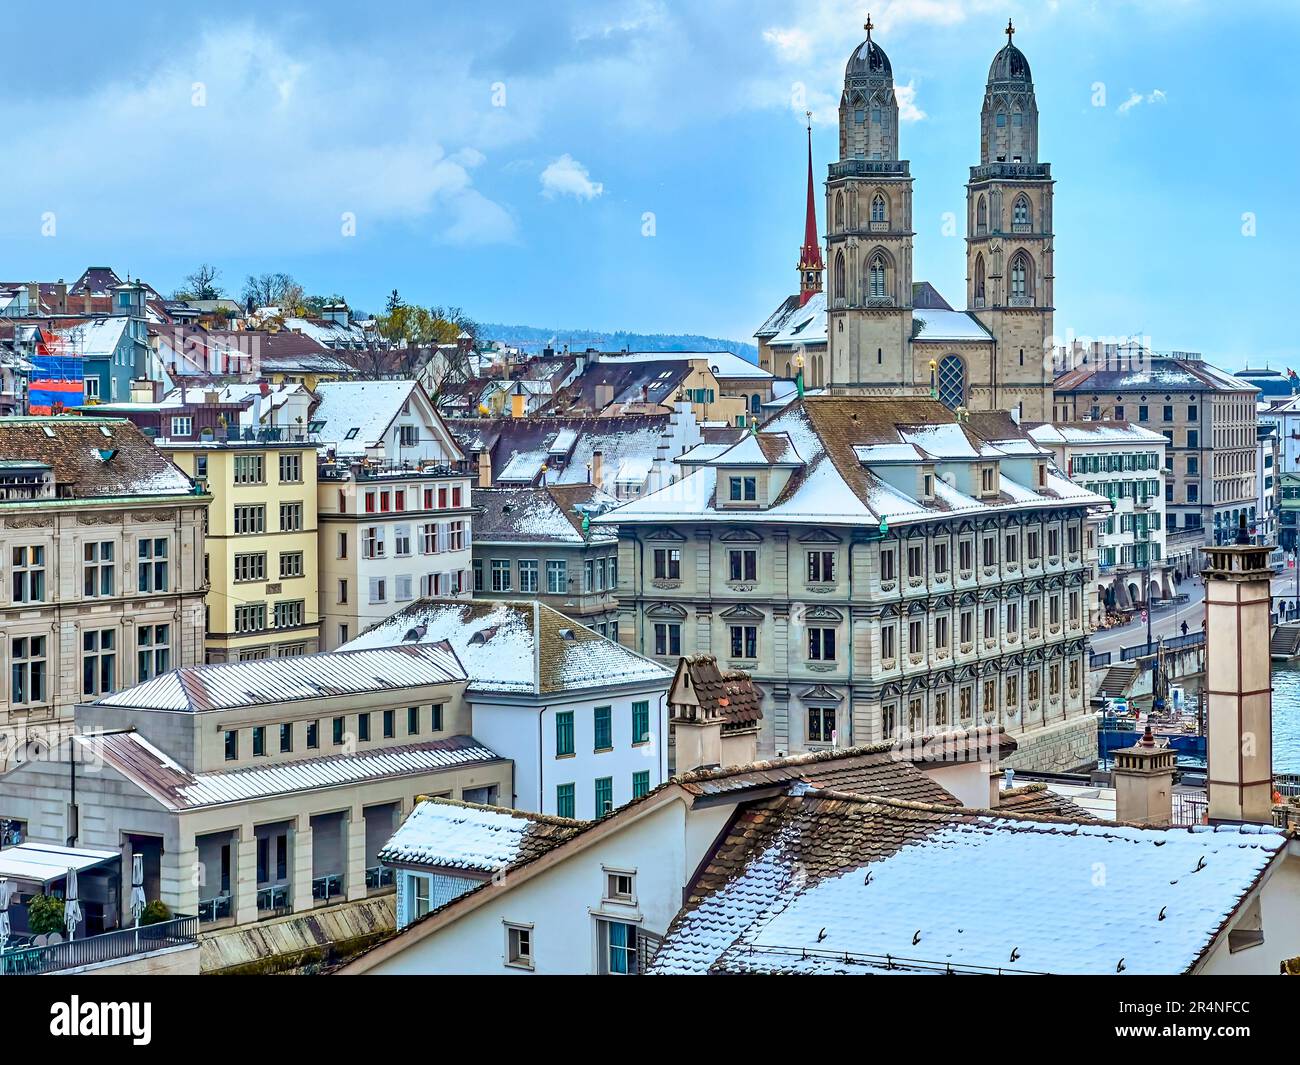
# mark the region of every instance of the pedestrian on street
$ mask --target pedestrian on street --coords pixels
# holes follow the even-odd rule
[[[1188,623],[1184,620],[1181,625],[1181,634],[1185,637],[1188,632]]]

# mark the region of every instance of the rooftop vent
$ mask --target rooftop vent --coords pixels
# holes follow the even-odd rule
[[[561,628],[559,631],[559,637],[563,640],[572,641],[576,638],[574,630],[567,628]]]

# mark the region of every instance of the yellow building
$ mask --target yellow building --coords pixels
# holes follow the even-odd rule
[[[209,663],[314,654],[320,647],[317,547],[317,466],[315,445],[306,442],[222,440],[200,442],[160,441],[175,463],[212,494],[207,533],[205,566],[209,585],[207,596],[206,659]]]

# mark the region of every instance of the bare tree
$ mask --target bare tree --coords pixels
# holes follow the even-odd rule
[[[199,300],[215,300],[224,296],[224,290],[217,282],[221,275],[220,271],[210,264],[204,263],[184,278],[184,288],[176,293],[177,298]]]

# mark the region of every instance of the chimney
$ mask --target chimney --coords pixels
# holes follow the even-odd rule
[[[1211,823],[1236,822],[1272,823],[1270,603],[1272,571],[1268,561],[1272,546],[1251,544],[1242,512],[1235,544],[1205,547],[1209,562],[1203,573],[1205,592],[1207,752],[1208,813]]]
[[[526,417],[526,405],[527,397],[521,380],[516,382],[510,392],[510,418],[519,419]]]
[[[716,660],[702,657],[694,659],[680,658],[676,674],[669,691],[669,714],[675,742],[674,772],[679,775],[699,769],[712,768],[722,765],[722,722],[716,707],[716,701],[698,692],[692,666],[698,663],[704,671],[717,676]]]
[[[1116,794],[1116,820],[1155,826],[1169,826],[1172,814],[1172,791],[1177,753],[1171,748],[1157,746],[1148,715],[1145,732],[1135,746],[1114,751],[1115,766],[1113,775]]]
[[[487,450],[480,452],[477,459],[478,483],[478,488],[491,488],[493,481],[492,466],[490,454]]]
[[[39,283],[29,283],[27,286],[28,292],[29,314],[39,315],[41,310],[40,289]]]
[[[57,313],[66,313],[67,309],[67,285],[63,278],[60,278],[54,286],[54,311]]]
[[[599,449],[595,449],[592,454],[591,475],[590,479],[593,486],[600,487],[603,485],[603,451]]]
[[[89,291],[84,292],[82,297],[83,303],[83,313],[91,315],[93,306],[92,297]]]

